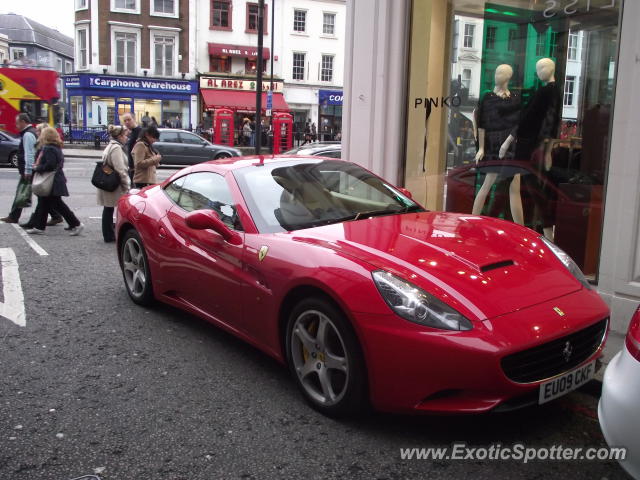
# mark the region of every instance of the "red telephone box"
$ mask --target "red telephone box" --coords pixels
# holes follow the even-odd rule
[[[293,115],[286,113],[274,113],[272,118],[273,140],[273,154],[278,154],[289,150],[292,148],[293,140]]]
[[[220,109],[216,109],[214,113],[214,122],[213,143],[223,145],[234,146],[234,114],[232,110],[224,108]]]

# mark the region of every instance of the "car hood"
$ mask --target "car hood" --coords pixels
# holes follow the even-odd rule
[[[370,264],[376,269],[383,269],[393,273],[437,296],[472,320],[484,320],[502,315],[563,296],[581,289],[581,285],[539,238],[536,232],[506,221],[471,215],[436,212],[425,212],[370,218],[292,232],[293,240],[331,249],[345,256],[357,258]]]

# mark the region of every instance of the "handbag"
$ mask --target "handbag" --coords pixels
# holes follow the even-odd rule
[[[45,197],[50,196],[53,188],[54,179],[57,172],[57,168],[56,170],[44,172],[37,172],[34,174],[31,186],[32,193],[40,197]]]
[[[105,164],[107,156],[105,153],[103,161],[97,162],[92,176],[91,183],[97,188],[109,192],[113,192],[120,186],[121,182],[120,177],[114,169]]]

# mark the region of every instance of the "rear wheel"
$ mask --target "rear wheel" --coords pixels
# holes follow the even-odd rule
[[[217,160],[229,158],[232,156],[229,153],[225,152],[220,152],[222,153],[218,153],[214,158],[216,160]]]
[[[132,300],[137,304],[147,306],[154,302],[150,271],[146,253],[142,241],[138,232],[132,229],[126,232],[120,250],[120,261],[122,268],[125,285],[128,293]]]
[[[301,301],[292,311],[288,323],[286,342],[288,364],[293,377],[306,399],[315,409],[328,416],[341,416],[361,412],[367,403],[367,384],[364,358],[357,338],[350,324],[341,311],[329,301],[321,298],[312,298]]]

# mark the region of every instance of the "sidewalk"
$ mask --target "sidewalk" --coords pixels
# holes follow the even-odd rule
[[[80,146],[71,146],[69,147],[63,147],[63,152],[65,157],[84,158],[93,159],[97,158],[101,158],[103,149],[104,148],[96,149],[94,147],[88,148],[83,148]]]

